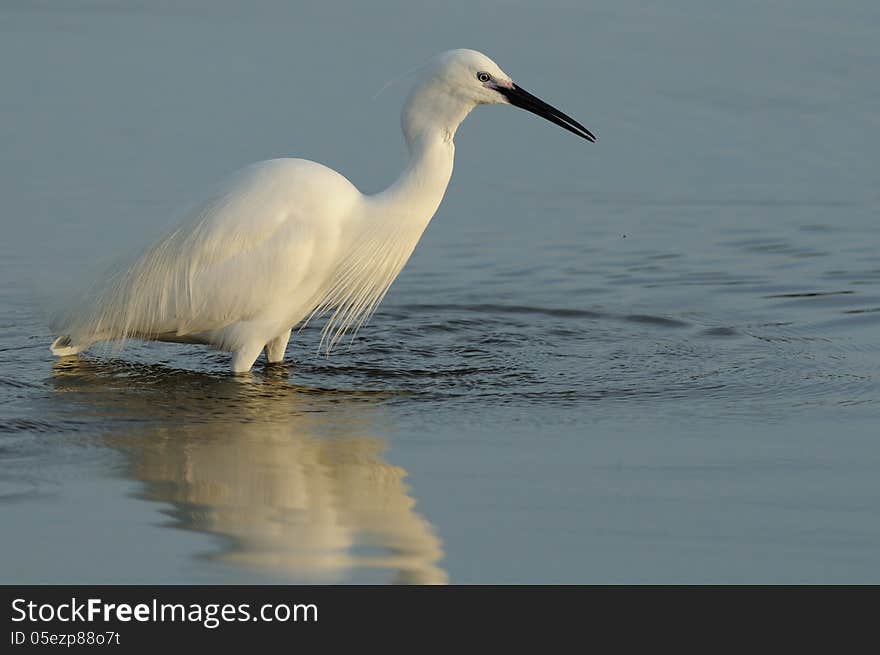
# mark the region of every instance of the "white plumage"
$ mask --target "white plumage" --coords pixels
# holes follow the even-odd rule
[[[592,135],[576,122],[521,90],[488,57],[470,49],[445,52],[426,66],[402,113],[402,126],[410,153],[410,163],[393,186],[375,195],[364,195],[342,175],[320,164],[300,159],[279,159],[253,164],[236,175],[217,193],[185,219],[182,224],[130,262],[114,270],[54,320],[52,352],[60,356],[74,355],[96,342],[131,338],[205,344],[233,353],[232,369],[238,373],[249,370],[263,348],[270,363],[282,361],[292,327],[314,316],[329,313],[321,341],[328,350],[350,330],[359,328],[375,309],[406,262],[443,197],[452,172],[454,153],[453,137],[458,126],[476,104],[509,103],[521,106],[593,141]]]

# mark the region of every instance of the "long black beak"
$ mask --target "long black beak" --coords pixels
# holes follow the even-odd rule
[[[580,123],[515,84],[510,88],[498,86],[496,90],[500,93],[513,105],[524,109],[544,118],[557,125],[591,142],[596,142],[596,137]]]

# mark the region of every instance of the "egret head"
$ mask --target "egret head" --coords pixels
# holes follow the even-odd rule
[[[595,136],[582,125],[570,117],[521,88],[490,58],[477,51],[466,49],[456,49],[439,54],[429,65],[423,80],[435,89],[439,88],[469,108],[482,104],[509,104],[524,109],[544,118],[585,139],[595,143]]]

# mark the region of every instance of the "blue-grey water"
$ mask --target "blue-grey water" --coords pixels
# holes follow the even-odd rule
[[[0,581],[37,583],[442,582],[471,583],[880,582],[880,37],[880,5],[874,2],[533,2],[371,3],[3,1],[0,13]],[[456,170],[444,204],[379,311],[349,347],[319,356],[317,327],[292,340],[285,369],[256,368],[250,379],[227,374],[228,356],[202,348],[145,343],[57,362],[50,354],[46,314],[56,301],[121,254],[156,236],[217,181],[253,160],[297,155],[327,163],[369,192],[392,181],[405,160],[397,119],[410,70],[438,51],[456,47],[483,49],[525,87],[579,119],[600,138],[593,146],[527,113],[504,107],[477,108],[458,133]]]

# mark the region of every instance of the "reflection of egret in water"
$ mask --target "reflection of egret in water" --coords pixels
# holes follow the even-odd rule
[[[404,483],[405,470],[382,461],[383,439],[366,435],[374,419],[378,394],[315,390],[290,384],[284,374],[252,380],[192,374],[155,366],[143,366],[120,362],[100,363],[79,360],[56,363],[54,380],[56,389],[71,394],[74,410],[96,412],[108,422],[107,444],[129,455],[131,477],[144,483],[146,499],[171,503],[174,526],[227,537],[222,551],[209,557],[282,574],[286,577],[323,581],[343,578],[350,570],[365,568],[397,571],[395,582],[444,583],[447,575],[436,565],[443,555],[441,543],[429,523],[414,510],[415,502]]]

